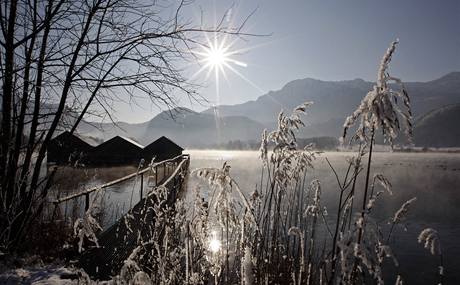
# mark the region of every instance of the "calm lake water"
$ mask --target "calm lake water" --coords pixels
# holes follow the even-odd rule
[[[391,244],[400,264],[400,271],[405,280],[405,284],[437,284],[438,259],[425,250],[422,245],[417,243],[417,237],[421,230],[428,227],[436,229],[440,235],[445,267],[446,284],[460,284],[460,153],[398,153],[378,152],[374,154],[372,173],[383,173],[391,182],[393,186],[393,196],[386,193],[381,196],[373,210],[373,218],[384,226],[404,202],[416,196],[418,200],[412,204],[405,224],[407,230],[399,226],[392,237]],[[257,151],[194,151],[187,151],[191,157],[191,170],[203,167],[212,167],[221,168],[225,161],[232,167],[230,173],[244,191],[249,194],[254,190],[260,179],[261,165]],[[314,163],[314,169],[310,170],[309,178],[320,180],[322,187],[322,202],[329,210],[332,225],[332,217],[337,208],[338,190],[336,180],[325,159],[327,157],[340,176],[345,174],[347,166],[346,157],[352,157],[352,153],[327,152],[320,155]],[[198,179],[191,177],[189,181],[189,190],[200,183]],[[364,174],[362,177],[357,191],[361,191],[364,187]],[[387,283],[392,284],[395,280],[389,279]]]
[[[438,259],[425,250],[422,245],[417,243],[418,234],[425,228],[430,227],[435,229],[440,233],[445,268],[446,284],[460,284],[460,153],[399,153],[377,152],[374,155],[372,173],[383,173],[393,184],[393,195],[385,193],[381,196],[373,210],[373,218],[382,225],[386,225],[388,221],[405,201],[417,196],[417,201],[411,205],[405,224],[407,231],[402,227],[396,228],[390,243],[400,264],[400,271],[406,284],[437,284]],[[256,151],[236,151],[188,150],[191,157],[190,170],[205,167],[221,168],[225,161],[231,166],[231,174],[246,194],[252,193],[260,182],[261,164]],[[322,186],[322,204],[327,207],[329,214],[328,224],[333,225],[333,216],[337,208],[338,190],[336,180],[325,159],[327,157],[341,177],[345,174],[347,166],[346,158],[351,157],[353,153],[335,152],[327,152],[320,155],[314,163],[314,169],[309,170],[308,179],[319,179]],[[103,191],[106,211],[103,224],[105,228],[140,200],[140,180],[133,180],[117,185]],[[191,195],[195,186],[202,183],[193,176],[188,179],[187,195]],[[362,191],[364,184],[363,174],[356,191]],[[386,279],[386,284],[394,284],[394,279]],[[147,189],[147,178],[143,188]],[[360,205],[358,200],[354,205]],[[80,204],[84,203],[82,198]]]

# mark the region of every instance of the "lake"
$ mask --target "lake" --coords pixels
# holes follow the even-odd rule
[[[380,224],[385,224],[401,206],[404,202],[414,197],[418,198],[411,206],[405,224],[407,231],[402,227],[397,227],[392,237],[391,244],[399,262],[402,275],[407,284],[435,284],[437,279],[437,271],[438,259],[432,255],[417,242],[418,235],[424,228],[431,227],[439,232],[443,254],[446,284],[460,284],[460,205],[460,153],[426,153],[376,152],[374,155],[372,173],[383,173],[393,185],[393,195],[385,193],[381,196],[373,210],[373,216]],[[239,184],[242,189],[248,194],[254,190],[260,182],[261,164],[256,151],[226,151],[190,150],[191,161],[190,170],[202,167],[212,167],[221,168],[225,161],[231,166],[231,175]],[[322,203],[328,208],[331,226],[333,224],[332,219],[337,208],[338,190],[336,179],[325,159],[327,157],[340,176],[345,174],[347,166],[346,158],[354,153],[340,152],[325,152],[317,158],[309,175],[310,179],[319,179],[322,186]],[[189,190],[201,182],[192,176],[189,180]],[[364,175],[361,175],[361,182],[357,189],[359,193],[364,187]]]

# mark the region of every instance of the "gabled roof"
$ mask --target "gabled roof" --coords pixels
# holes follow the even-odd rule
[[[136,141],[127,137],[122,136],[118,136],[121,138],[141,148],[143,148],[145,147]]]
[[[97,146],[97,148],[104,146],[111,143],[116,140],[119,139],[123,140],[141,149],[145,148],[140,144],[133,140],[122,136],[116,136],[104,142]]]
[[[168,144],[172,146],[181,150],[185,150],[180,146],[178,145],[174,142],[168,138],[164,136],[162,136],[156,140],[148,145],[143,149],[145,149],[153,147],[157,145],[166,144]]]
[[[73,133],[71,135],[69,131],[65,131],[61,133],[53,138],[52,140],[60,139],[64,137],[69,137],[71,136],[78,139],[87,144],[93,147],[97,146],[100,143],[95,138]]]
[[[86,136],[79,134],[74,134],[74,135],[82,140],[93,147],[95,147],[100,144],[100,140],[99,142],[96,138],[90,136]]]
[[[81,142],[81,143],[86,144],[89,146],[94,146],[94,145],[86,140],[80,136],[75,134],[71,134],[69,131],[65,131],[61,133],[53,138],[52,139],[51,141],[54,141],[68,138],[72,138],[76,139]]]
[[[68,131],[64,131],[62,132],[58,135],[51,139],[53,140],[63,137],[71,135],[70,134],[70,132]]]

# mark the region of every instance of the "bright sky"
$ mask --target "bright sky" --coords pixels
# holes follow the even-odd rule
[[[276,0],[227,1],[221,0],[196,0],[193,4],[187,7],[185,17],[199,22],[201,8],[204,12],[204,18],[207,23],[212,23],[215,14],[218,19],[233,5],[232,14],[234,23],[239,23],[255,9],[257,10],[247,23],[245,32],[261,34],[273,34],[268,37],[250,37],[237,41],[231,50],[246,49],[245,51],[231,56],[235,60],[246,63],[246,67],[230,63],[245,79],[225,67],[226,80],[221,76],[217,95],[214,76],[206,77],[207,70],[195,78],[205,86],[199,92],[213,104],[235,104],[253,100],[271,90],[278,90],[291,80],[309,77],[324,80],[342,80],[360,78],[367,80],[374,80],[378,63],[385,50],[393,39],[399,38],[400,42],[390,68],[395,76],[401,77],[406,81],[426,81],[435,79],[451,71],[460,71],[460,1],[456,0],[388,0],[384,1],[370,0],[288,0],[284,1]],[[160,111],[149,103],[140,101],[142,107],[119,104],[117,118],[122,121],[133,122],[148,121]],[[194,73],[201,68],[198,64],[189,68],[187,72]],[[200,111],[206,108],[197,104],[190,108]],[[186,99],[180,103],[190,107]]]

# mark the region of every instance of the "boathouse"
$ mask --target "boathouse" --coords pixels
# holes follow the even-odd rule
[[[88,164],[95,166],[109,166],[120,165],[133,164],[138,165],[142,157],[143,146],[137,142],[129,138],[124,137],[120,136],[116,136],[92,149],[88,157]]]
[[[143,156],[146,161],[150,162],[154,156],[156,161],[161,161],[167,159],[173,158],[177,156],[182,154],[183,148],[178,145],[165,136],[164,135],[147,146],[143,150]]]
[[[64,165],[73,165],[76,163],[84,163],[86,160],[90,151],[91,151],[96,144],[97,143],[89,138],[81,136],[65,131],[51,140],[50,141],[47,147],[47,163],[51,164]]]

